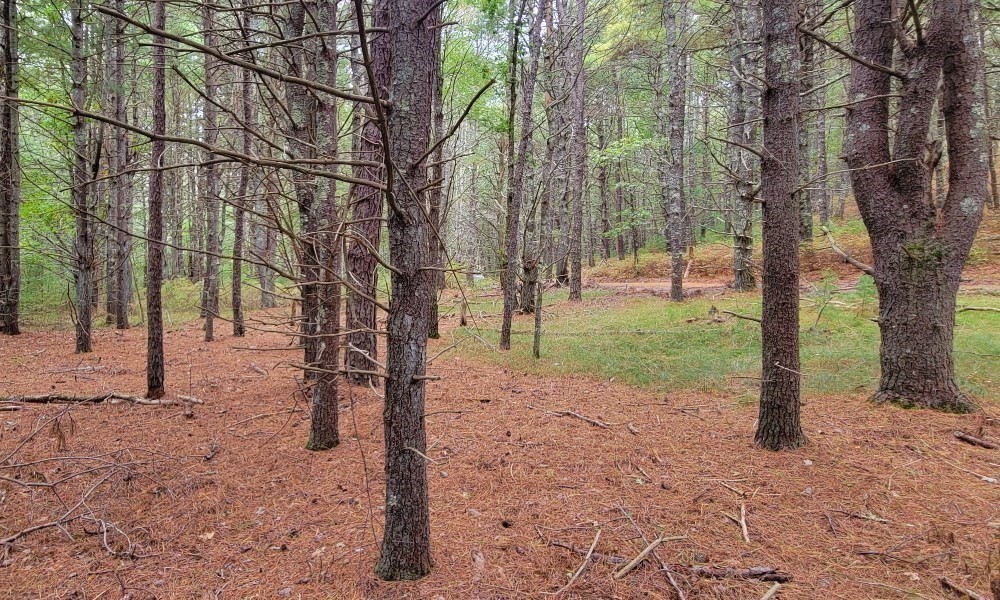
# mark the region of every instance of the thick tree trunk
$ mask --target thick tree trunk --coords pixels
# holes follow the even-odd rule
[[[92,208],[89,203],[88,146],[86,120],[81,116],[74,116],[72,125],[73,139],[72,185],[71,196],[75,215],[76,233],[74,247],[74,276],[76,295],[75,309],[76,313],[76,352],[92,352],[92,317],[94,293],[94,268],[95,264],[92,213]],[[85,54],[86,34],[84,25],[82,0],[74,0],[71,9],[72,52],[71,57],[71,101],[75,108],[86,109],[86,100],[87,59]]]
[[[797,36],[798,0],[763,0],[764,77],[766,86],[763,96],[763,157],[761,171],[761,187],[763,199],[763,275],[761,335],[762,351],[762,375],[758,422],[755,438],[756,445],[771,450],[793,449],[805,443],[800,417],[799,306],[799,210],[796,193],[799,182],[797,167],[799,100],[799,46]]]
[[[388,318],[387,365],[384,418],[386,493],[384,532],[380,555],[375,571],[380,578],[390,580],[417,579],[429,573],[431,566],[429,510],[424,415],[428,325],[427,308],[433,288],[433,273],[425,268],[427,256],[422,194],[401,193],[395,197],[394,174],[390,172],[387,193],[390,208],[388,223],[390,259],[394,269]],[[426,181],[424,155],[428,149],[433,91],[433,75],[441,56],[433,33],[421,20],[423,16],[440,9],[440,4],[432,0],[414,0],[406,3],[388,2],[390,70],[389,94],[393,101],[387,124],[392,163],[415,191],[423,188]],[[376,0],[376,10],[387,1]]]
[[[8,99],[0,100],[0,334],[15,335],[20,333],[19,313],[20,299],[20,170],[19,144],[20,134],[18,106],[16,100],[19,94],[19,68],[17,14],[16,0],[3,0],[0,6],[0,70],[0,94]]]
[[[149,220],[146,264],[147,274],[147,397],[155,399],[164,396],[165,388],[162,304],[163,256],[163,246],[159,243],[163,238],[163,173],[160,169],[163,165],[165,142],[161,139],[152,141],[151,156],[151,169],[149,183]],[[153,36],[153,132],[162,136],[166,131],[165,80],[166,73],[165,40],[162,36]],[[153,25],[163,31],[166,27],[166,15],[165,0],[155,0]]]
[[[872,242],[876,286],[879,291],[881,344],[880,353],[881,378],[874,400],[962,413],[975,407],[956,385],[952,353],[955,303],[960,277],[981,219],[987,195],[986,132],[977,77],[981,76],[972,0],[933,3],[921,43],[903,40],[900,58],[908,77],[900,88],[895,129],[891,151],[888,137],[890,73],[852,64],[850,98],[872,98],[848,108],[846,153],[858,206]],[[887,0],[862,0],[855,5],[855,55],[879,65],[893,65],[894,46],[901,43],[892,28],[892,3]],[[926,159],[927,140],[942,74],[940,105],[946,121],[948,156],[948,190],[935,199],[932,190],[933,165]]]

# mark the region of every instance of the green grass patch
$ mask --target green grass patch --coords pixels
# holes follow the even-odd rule
[[[733,294],[713,300],[697,299],[675,304],[658,297],[629,297],[608,301],[605,294],[588,293],[581,305],[558,304],[544,318],[541,359],[531,357],[532,317],[519,317],[510,353],[497,352],[471,341],[461,351],[534,374],[585,375],[617,380],[658,392],[686,390],[733,394],[748,401],[756,399],[760,372],[760,331],[757,323],[719,314],[723,321],[710,319],[711,308],[759,317],[761,305],[757,294]],[[879,373],[878,358],[879,330],[873,321],[878,306],[870,279],[850,293],[839,293],[824,285],[804,299],[801,306],[800,337],[804,392],[808,396],[838,393],[864,394],[873,390]],[[1000,348],[996,313],[970,311],[957,314],[955,360],[961,387],[982,399],[996,399],[1000,393],[1000,377],[996,369]],[[1000,307],[1000,298],[994,296],[960,295],[959,305]],[[496,330],[478,329],[477,335],[496,343]],[[561,300],[564,294],[549,294],[545,305]],[[455,335],[471,335],[460,330]]]

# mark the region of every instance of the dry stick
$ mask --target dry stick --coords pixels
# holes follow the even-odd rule
[[[599,529],[596,534],[594,539],[582,563],[573,575],[568,583],[557,591],[551,594],[554,595],[558,595],[567,590],[577,579],[581,575],[588,565],[595,548],[600,538],[602,531]]]
[[[1000,312],[1000,308],[990,307],[979,307],[972,306],[968,307],[962,307],[955,312],[977,311],[990,312]]]
[[[831,248],[845,263],[850,264],[865,273],[873,277],[875,276],[874,269],[870,266],[855,259],[837,245],[828,228],[824,226],[821,229],[825,235],[830,244]]]
[[[574,417],[582,420],[600,428],[609,428],[611,425],[580,414],[570,410],[558,411],[552,411],[535,407],[529,404],[525,405],[530,409],[537,410],[544,413],[559,417],[568,416]]]
[[[727,513],[721,513],[727,518],[740,526],[744,541],[749,544],[750,542],[746,521],[746,515],[745,504],[740,504],[740,519]]]
[[[12,396],[0,398],[0,401],[18,403],[57,403],[80,404],[95,404],[107,401],[111,403],[118,402],[127,402],[140,405],[168,406],[178,404],[176,400],[167,399],[155,400],[122,394],[117,392],[108,392],[90,396],[83,396],[59,393],[53,393],[38,395],[32,395]],[[201,400],[186,396],[177,396],[180,400],[200,404],[204,404]]]
[[[655,550],[650,552],[660,565],[661,571],[665,573],[666,578],[678,595],[679,600],[686,600],[686,596],[673,576],[672,572],[666,563],[656,554]],[[618,507],[621,513],[626,517],[636,530],[643,541],[648,544],[648,540],[636,521],[622,505]]]
[[[963,588],[952,582],[945,576],[940,578],[940,583],[943,589],[954,593],[969,600],[986,600],[986,597],[979,594],[971,589]]]
[[[619,570],[613,574],[614,579],[621,579],[624,577],[646,559],[651,552],[661,543],[667,541],[674,541],[687,539],[687,536],[682,536],[666,537],[660,536],[654,540],[633,559]]]
[[[741,314],[726,310],[719,311],[724,314],[728,314],[737,318],[756,322],[757,323],[762,323],[761,319],[756,317]]]
[[[972,445],[978,446],[989,449],[998,449],[1000,447],[997,443],[976,437],[970,434],[958,430],[954,431],[954,436],[958,439]]]
[[[765,581],[785,583],[793,580],[792,575],[772,567],[761,566],[745,568],[724,568],[701,566],[690,566],[678,564],[668,564],[667,569],[685,571],[700,577],[719,579],[731,578],[742,579],[753,579]]]
[[[769,600],[773,598],[779,590],[782,583],[776,582],[761,598],[760,600]]]

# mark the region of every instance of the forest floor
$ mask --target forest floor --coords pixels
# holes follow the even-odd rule
[[[988,589],[990,554],[1000,535],[999,455],[955,440],[955,429],[1000,439],[995,403],[977,415],[959,416],[872,406],[860,395],[843,395],[807,402],[802,413],[810,445],[794,452],[777,454],[752,448],[755,407],[722,394],[687,392],[662,395],[591,377],[537,376],[446,353],[430,369],[445,379],[427,384],[434,573],[419,583],[381,583],[373,576],[383,511],[381,403],[371,390],[351,387],[341,406],[342,446],[319,454],[304,450],[309,418],[292,372],[279,364],[291,351],[254,352],[237,348],[281,348],[289,343],[281,334],[252,331],[243,340],[227,337],[206,345],[196,321],[167,332],[168,397],[184,394],[203,399],[187,418],[184,406],[90,405],[32,405],[0,414],[0,459],[11,455],[0,476],[41,484],[84,472],[52,488],[0,482],[0,537],[53,520],[86,497],[74,522],[29,534],[4,552],[0,574],[8,598],[540,598],[567,585],[597,534],[596,559],[562,596],[569,598],[671,597],[670,583],[653,558],[619,580],[612,573],[659,536],[685,538],[662,543],[657,554],[665,563],[736,568],[771,566],[795,577],[780,589],[780,598],[941,598],[940,576],[983,593]],[[40,331],[0,340],[0,394],[119,391],[139,394],[144,388],[145,330],[98,331],[93,355],[74,355],[68,331]],[[679,567],[674,577],[689,598],[760,598],[772,583],[694,577]],[[747,540],[735,521],[745,509]],[[446,348],[444,340],[433,343],[432,353]]]
[[[599,367],[562,371],[552,362],[543,374],[510,359],[487,356],[490,339],[484,332],[479,352],[452,346],[458,328],[455,315],[444,317],[445,337],[431,343],[431,372],[444,378],[428,383],[427,423],[434,572],[421,582],[385,583],[373,576],[384,512],[381,401],[371,388],[342,387],[341,446],[328,452],[307,452],[308,414],[289,339],[257,312],[248,336],[205,343],[199,321],[171,326],[166,335],[168,400],[190,395],[205,403],[160,406],[112,405],[0,404],[0,539],[33,527],[43,527],[0,549],[0,598],[425,598],[430,599],[545,598],[560,590],[565,598],[671,598],[675,584],[690,598],[759,599],[771,589],[772,582],[693,575],[690,565],[734,569],[770,567],[793,576],[776,598],[946,598],[940,578],[985,595],[1000,569],[1000,452],[964,444],[954,431],[1000,440],[995,371],[980,354],[996,356],[996,320],[988,313],[970,313],[960,337],[980,333],[962,368],[975,370],[984,411],[962,416],[875,406],[865,401],[871,372],[860,374],[861,386],[807,388],[802,419],[810,444],[795,452],[770,453],[752,447],[756,407],[742,371],[709,387],[665,381],[631,386]],[[70,329],[31,329],[19,337],[0,337],[0,396],[56,392],[141,394],[145,387],[145,329],[96,330],[93,355],[74,355]],[[637,298],[621,289],[590,291],[582,304],[547,303],[547,318],[569,330],[599,314],[638,307],[665,318],[660,298]],[[845,301],[809,344],[825,346],[850,318],[867,324],[867,313]],[[740,322],[711,327],[746,353],[754,334]],[[613,574],[659,536],[667,538],[650,558],[618,580]],[[997,262],[989,261],[968,283],[991,295]],[[727,297],[721,278],[695,277],[713,292],[705,304]],[[837,362],[830,368],[848,378],[861,364]],[[638,348],[653,336],[624,338],[622,348]],[[546,340],[548,356],[559,356],[558,335]],[[530,331],[530,317],[518,316],[515,331]],[[585,570],[574,578],[592,544],[594,552]],[[679,346],[692,346],[684,331],[676,329]]]

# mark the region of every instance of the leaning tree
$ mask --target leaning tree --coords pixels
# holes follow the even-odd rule
[[[879,294],[880,359],[881,379],[873,400],[957,412],[968,412],[975,407],[955,382],[953,350],[956,298],[961,274],[982,217],[988,179],[987,129],[977,81],[981,74],[974,0],[937,0],[926,5],[888,0],[860,0],[854,4],[855,26],[847,125],[846,154],[857,204],[871,240],[875,283]],[[939,102],[946,124],[948,193],[932,195],[931,179],[941,155],[939,142],[928,142],[934,104]]]

